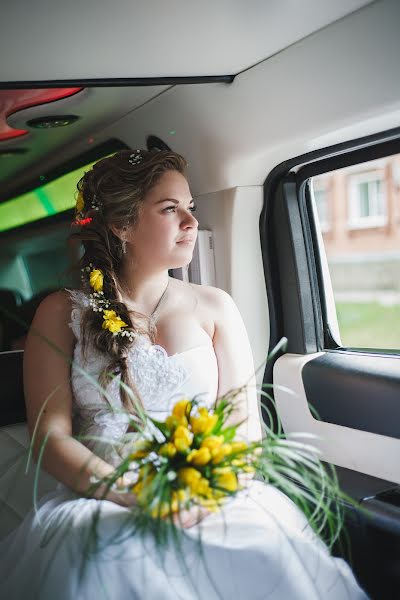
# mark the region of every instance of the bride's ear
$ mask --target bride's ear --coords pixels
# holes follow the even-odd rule
[[[126,242],[127,229],[126,227],[118,228],[118,227],[114,225],[110,225],[110,229],[115,236],[121,240],[121,242]]]

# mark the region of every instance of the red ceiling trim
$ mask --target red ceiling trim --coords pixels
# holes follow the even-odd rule
[[[83,87],[76,87],[72,88],[36,89],[22,89],[0,90],[0,142],[20,137],[26,135],[29,131],[10,127],[6,121],[9,116],[27,108],[56,101],[73,95],[81,91]]]

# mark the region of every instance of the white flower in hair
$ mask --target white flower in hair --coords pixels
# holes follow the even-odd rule
[[[138,164],[143,160],[143,155],[142,157],[141,152],[139,149],[137,150],[129,156],[128,162],[133,165],[137,165]]]

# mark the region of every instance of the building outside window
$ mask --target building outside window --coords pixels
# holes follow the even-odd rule
[[[352,229],[384,226],[387,222],[387,204],[386,200],[384,176],[382,171],[367,171],[349,176],[348,185],[348,227]]]

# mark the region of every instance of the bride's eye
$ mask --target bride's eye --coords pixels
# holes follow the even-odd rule
[[[172,209],[175,213],[176,206],[174,205],[170,205],[172,206],[166,207],[167,208],[163,209],[163,212],[170,212]],[[188,207],[188,208],[191,212],[195,212],[197,208],[196,205],[192,205],[194,206]]]

